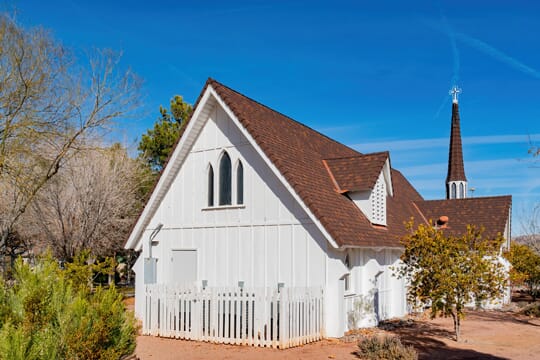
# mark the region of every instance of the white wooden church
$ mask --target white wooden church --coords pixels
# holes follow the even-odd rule
[[[391,163],[389,152],[362,154],[209,78],[196,103],[194,110],[126,244],[126,248],[142,251],[134,267],[136,274],[136,315],[142,320],[144,333],[183,338],[284,348],[327,337],[341,337],[349,328],[376,325],[379,320],[407,315],[406,284],[393,276],[390,267],[397,265],[402,251],[399,241],[405,232],[404,222],[413,217],[418,223],[448,217],[447,229],[461,233],[469,223],[486,227],[486,237],[500,233],[510,240],[511,196],[466,198],[467,182],[464,171],[457,96],[453,103],[446,199],[426,201]]]

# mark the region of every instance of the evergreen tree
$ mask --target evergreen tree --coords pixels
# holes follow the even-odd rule
[[[14,267],[14,279],[7,283],[0,276],[0,359],[26,360],[51,359],[121,359],[134,353],[136,343],[137,325],[132,313],[126,310],[122,300],[122,295],[113,287],[106,289],[97,286],[92,292],[88,286],[89,277],[97,268],[86,263],[68,264],[68,269],[63,271],[50,256],[38,260],[34,267],[18,259]]]
[[[150,168],[156,173],[161,171],[167,160],[171,151],[177,140],[181,130],[191,115],[193,110],[191,105],[184,101],[182,96],[176,95],[170,100],[170,111],[160,105],[160,116],[154,125],[153,129],[149,129],[146,134],[143,135],[138,147],[139,155]]]

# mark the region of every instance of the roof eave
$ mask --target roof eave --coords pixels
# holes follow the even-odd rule
[[[198,106],[195,108],[192,116],[184,132],[174,148],[170,157],[153,191],[124,246],[124,248],[129,249],[140,250],[142,246],[141,237],[164,196],[179,170],[185,158],[187,150],[183,152],[181,151],[187,147],[189,141],[194,139],[190,135],[195,129],[199,131],[202,126],[200,118],[201,114],[208,106],[214,106],[209,103],[211,91],[210,93],[208,85],[198,102]]]

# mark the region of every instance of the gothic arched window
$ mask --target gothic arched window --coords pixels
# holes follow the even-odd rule
[[[465,194],[464,185],[462,182],[460,185],[460,198],[463,198],[461,199],[465,198]]]
[[[209,165],[208,169],[207,190],[207,206],[210,207],[214,206],[214,173],[213,169],[211,165]]]
[[[456,199],[456,185],[457,184],[453,183],[451,185],[451,199]]]
[[[237,199],[237,204],[243,204],[244,200],[244,191],[243,170],[243,166],[241,161],[238,161],[236,173],[236,188],[237,192],[236,195]]]
[[[219,205],[231,205],[232,176],[231,175],[231,160],[228,154],[224,152],[221,158],[219,165]]]

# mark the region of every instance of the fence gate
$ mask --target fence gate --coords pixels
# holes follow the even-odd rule
[[[145,308],[143,322],[143,333],[148,335],[231,344],[272,347],[282,349],[320,340],[324,337],[323,288],[283,288],[279,290],[264,288],[203,288],[153,284],[145,287]]]

